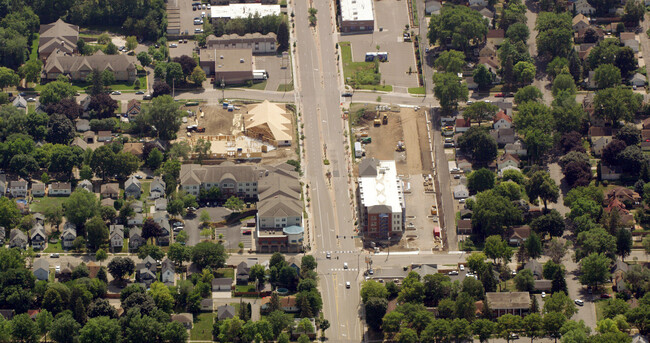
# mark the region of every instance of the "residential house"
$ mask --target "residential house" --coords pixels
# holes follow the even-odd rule
[[[535,291],[542,292],[550,292],[552,289],[552,280],[541,279],[539,280],[534,280],[534,287]]]
[[[457,118],[455,121],[455,132],[458,133],[463,133],[467,131],[470,127],[471,125],[469,120],[465,120],[464,118]]]
[[[515,155],[514,155],[508,153],[503,154],[505,155],[500,156],[497,160],[497,167],[499,171],[506,167],[519,167],[520,162],[519,158]]]
[[[596,43],[583,43],[578,45],[574,48],[577,50],[579,58],[584,61],[586,60],[592,50],[596,45]]]
[[[605,165],[601,163],[600,165],[599,163],[601,180],[619,180],[621,177],[623,173],[621,169],[619,167],[615,166],[611,166]]]
[[[525,144],[520,140],[515,141],[517,142],[506,144],[504,148],[505,149],[505,153],[517,156],[526,156],[527,154],[527,148]]]
[[[33,218],[34,219],[36,223],[40,223],[42,225],[46,224],[45,223],[45,216],[41,213],[37,212],[32,214]]]
[[[466,159],[464,158],[461,158],[457,159],[457,168],[461,170],[462,172],[466,173],[470,173],[472,170],[472,166],[470,162]]]
[[[518,246],[522,244],[526,241],[525,240],[529,238],[531,233],[531,229],[528,225],[525,225],[521,226],[517,226],[512,228],[512,232],[509,238],[509,244]]]
[[[125,192],[125,197],[132,197],[136,199],[140,198],[141,193],[142,191],[142,187],[140,181],[133,175],[126,180],[124,194]]]
[[[73,147],[78,147],[85,151],[86,150],[89,148],[89,144],[84,141],[84,139],[79,137],[75,137],[71,143],[69,144]]]
[[[144,144],[142,143],[125,143],[123,147],[123,151],[128,152],[139,158],[142,158],[143,154]]]
[[[222,291],[231,291],[232,287],[232,282],[234,281],[230,278],[213,278],[212,281],[212,290],[213,292]]]
[[[51,184],[50,184],[48,188],[48,195],[51,196],[69,196],[71,193],[71,184],[68,182],[55,182]]]
[[[499,111],[495,116],[493,120],[493,127],[495,130],[506,129],[510,129],[512,126],[512,118],[509,116],[503,111]]]
[[[492,74],[497,75],[498,72],[501,66],[499,59],[495,56],[491,56],[489,57],[480,57],[478,63],[480,65],[484,65]]]
[[[596,156],[600,156],[603,150],[612,140],[612,131],[611,127],[601,127],[591,126],[589,129],[589,136],[592,146],[592,150]]]
[[[28,184],[24,179],[20,179],[18,180],[9,182],[9,186],[8,190],[12,197],[25,197],[27,196]]]
[[[133,216],[128,218],[127,221],[127,225],[131,226],[138,225],[142,225],[144,221],[144,217],[142,213],[136,213]]]
[[[497,106],[499,110],[504,112],[505,114],[511,118],[512,118],[513,114],[513,104],[511,101],[499,100],[493,103],[493,104]]]
[[[114,207],[115,202],[116,201],[110,198],[104,198],[100,200],[100,206],[102,207],[106,206],[110,207]]]
[[[590,4],[588,0],[577,0],[573,5],[575,9],[575,12],[580,14],[587,15],[591,15],[595,12],[595,8]]]
[[[242,262],[237,265],[236,272],[236,283],[239,285],[247,285],[249,281],[249,277],[250,269],[247,264],[247,263],[242,261]]]
[[[214,302],[212,298],[201,299],[200,305],[201,311],[208,312],[213,312],[214,310]]]
[[[148,256],[144,258],[141,262],[136,265],[136,269],[147,269],[152,271],[155,272],[157,268],[157,263],[155,259],[148,255]]]
[[[296,297],[294,296],[287,296],[285,297],[280,297],[280,307],[284,312],[291,313],[296,313],[300,311],[300,309],[297,304]]]
[[[140,114],[141,110],[141,102],[135,99],[133,99],[129,101],[127,105],[127,109],[125,113],[127,117],[131,120],[133,120],[136,116]]]
[[[231,162],[225,162],[219,165],[210,165],[184,164],[181,166],[180,179],[181,189],[195,196],[199,196],[199,189],[209,189],[212,187],[218,187],[221,191],[223,197],[227,198],[234,195],[246,198],[253,198],[258,195],[258,191],[257,187],[261,172],[256,167],[248,165],[236,165]]]
[[[159,236],[156,239],[157,244],[163,246],[167,246],[170,244],[171,228],[168,220],[165,220],[160,223],[159,224],[161,228],[161,232]],[[155,213],[159,213],[161,212],[157,212]]]
[[[66,222],[64,226],[64,228],[61,234],[61,243],[63,248],[66,249],[71,249],[73,246],[74,241],[77,237],[77,235],[76,226],[70,222]]]
[[[261,141],[267,142],[275,146],[288,146],[292,144],[293,137],[292,134],[292,122],[291,117],[284,107],[266,100],[250,109],[244,118],[245,125],[245,129],[244,133],[248,136]]]
[[[88,180],[84,179],[77,184],[77,188],[82,188],[92,193],[94,188],[92,182]]]
[[[15,310],[13,309],[4,309],[0,310],[0,316],[4,317],[5,320],[10,320],[14,317],[15,313]]]
[[[468,0],[469,5],[472,6],[482,6],[484,7],[488,5],[488,2],[485,0]]]
[[[110,131],[99,131],[97,134],[97,142],[110,142],[112,139],[112,132]]]
[[[505,30],[501,29],[490,29],[487,34],[486,37],[487,44],[495,47],[499,47],[503,42],[505,39]]]
[[[514,128],[503,128],[498,130],[494,129],[490,130],[490,134],[495,140],[499,146],[504,146],[507,144],[516,142],[516,134]]]
[[[147,268],[141,268],[137,270],[136,271],[136,280],[145,284],[147,287],[151,285],[151,283],[155,282],[157,279],[155,272]]]
[[[486,7],[486,8],[481,9],[479,12],[483,18],[487,19],[491,23],[494,18],[495,14],[493,11]]]
[[[130,56],[126,54],[106,55],[100,49],[92,55],[88,56],[71,56],[60,53],[54,53],[49,56],[45,62],[42,73],[42,78],[48,80],[56,80],[59,75],[63,75],[67,76],[74,81],[85,81],[87,76],[92,74],[93,70],[98,70],[102,72],[107,69],[113,73],[115,81],[125,81],[131,83],[135,81],[137,77],[136,60],[135,56]]]
[[[605,32],[600,28],[596,26],[588,26],[588,27],[577,30],[574,33],[574,41],[576,44],[589,43],[597,43],[604,39],[606,36]]]
[[[541,263],[536,260],[532,259],[531,259],[524,265],[524,269],[526,269],[530,270],[534,278],[538,280],[543,279],[543,268]]]
[[[154,200],[164,196],[165,194],[166,189],[166,185],[165,183],[160,176],[156,176],[153,180],[150,185],[150,189],[149,198],[150,200]]]
[[[36,223],[30,231],[30,240],[32,248],[36,250],[40,250],[44,249],[47,238],[44,228],[40,223]]]
[[[20,95],[19,95],[13,100],[12,105],[15,107],[20,110],[27,111],[27,102],[25,98]]]
[[[639,43],[634,32],[621,32],[619,36],[620,41],[623,45],[631,48],[635,53],[639,53]]]
[[[178,322],[182,324],[185,328],[189,330],[192,328],[193,324],[193,315],[190,313],[180,313],[178,314],[172,314],[171,317],[171,321],[174,322]]]
[[[77,132],[85,132],[90,131],[90,127],[89,120],[85,119],[77,119],[75,124]]]
[[[467,186],[464,185],[464,184],[460,184],[456,186],[455,185],[453,193],[455,199],[464,199],[468,197],[469,197],[469,192]]]
[[[642,200],[641,196],[635,191],[625,187],[617,187],[612,189],[611,189],[606,193],[605,198],[606,203],[610,203],[615,199],[626,205],[626,207],[632,207],[639,206]]]
[[[143,202],[139,200],[135,200],[130,203],[130,207],[133,209],[134,213],[142,213],[143,211]]]
[[[161,278],[163,283],[167,283],[174,284],[175,282],[175,275],[176,277],[174,264],[167,258],[166,258],[162,261],[161,272],[162,278]]]
[[[631,77],[630,77],[629,81],[631,85],[639,87],[642,87],[646,85],[647,80],[646,76],[640,73],[636,73]]]
[[[48,281],[49,279],[49,268],[50,266],[47,258],[39,258],[34,261],[32,269],[33,269],[33,273],[37,280]]]
[[[426,0],[425,3],[425,12],[427,15],[440,14],[440,13],[442,6],[442,2],[439,0]]]
[[[233,318],[236,314],[235,308],[233,306],[227,305],[222,305],[218,307],[217,308],[217,320],[223,320]]]
[[[316,340],[316,336],[317,332],[316,331],[308,332],[304,332],[303,330],[299,330],[297,324],[303,319],[299,318],[294,318],[294,322],[291,331],[291,339],[293,340],[297,340],[300,336],[305,335],[309,338],[310,341]],[[314,318],[308,318],[311,323],[312,327],[317,328],[316,323]]]
[[[479,50],[479,57],[496,57],[497,55],[495,48],[487,45],[484,46],[484,47]]]
[[[159,198],[155,200],[155,207],[156,211],[164,211],[167,209],[168,201],[166,198]]]
[[[103,198],[107,198],[116,199],[119,195],[120,190],[119,185],[118,183],[109,183],[101,185],[100,194]]]
[[[523,317],[530,311],[531,303],[529,292],[486,292],[485,298],[489,308],[493,313],[493,318],[496,318],[506,314],[518,315]]]
[[[644,336],[639,333],[636,333],[632,338],[632,342],[630,343],[649,343],[648,339]],[[648,4],[645,5],[648,6]]]
[[[77,42],[79,38],[79,27],[75,25],[65,23],[62,19],[58,19],[55,23],[40,25],[39,34],[39,42],[38,53],[39,57],[42,61],[46,61],[50,55],[57,51],[66,54],[71,55],[77,52]]]
[[[87,144],[94,144],[95,142],[95,133],[92,131],[88,131],[84,132],[82,136],[83,136],[84,140]]]
[[[588,17],[587,17],[583,14],[580,13],[573,17],[572,22],[574,32],[575,31],[577,31],[581,29],[584,29],[590,26],[590,22]]]
[[[31,195],[34,197],[44,197],[45,195],[45,189],[46,187],[44,183],[37,181],[36,181],[32,183],[31,191]]]
[[[471,219],[462,219],[457,221],[457,234],[460,235],[471,235],[472,233],[472,224]]]
[[[144,245],[146,243],[144,238],[142,236],[142,229],[138,227],[134,227],[129,230],[129,248],[130,252],[136,252],[140,246]]]
[[[109,232],[110,247],[114,250],[120,250],[123,248],[124,240],[124,226],[122,225],[110,225]]]
[[[25,233],[18,229],[14,228],[15,229],[11,229],[10,233],[9,248],[13,248],[17,247],[25,250],[28,242],[27,236]]]

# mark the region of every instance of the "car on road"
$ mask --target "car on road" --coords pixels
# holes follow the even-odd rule
[[[143,100],[150,100],[152,99],[152,95],[148,94],[146,94],[143,96]]]
[[[348,265],[347,262],[345,262],[343,267],[345,268],[343,269],[348,269]]]
[[[50,258],[58,258],[61,256],[57,253],[52,253],[51,255],[50,253]]]
[[[204,30],[200,28],[195,28],[194,32],[197,33],[203,33]]]
[[[144,91],[136,91],[135,94],[137,95],[141,95],[145,94]]]
[[[611,297],[611,295],[606,293],[602,293],[600,297],[604,299],[612,298]]]
[[[351,286],[350,282],[348,281],[346,281],[346,288],[348,288],[348,290]]]
[[[201,18],[205,18],[206,14],[204,11],[201,13]]]
[[[515,339],[519,339],[519,338],[518,334],[514,333],[511,333],[509,339],[511,340]]]
[[[495,97],[505,97],[504,93],[497,93],[496,92]]]
[[[209,2],[207,5],[207,9],[211,9],[211,5]]]
[[[576,299],[575,298],[574,303],[579,306],[584,306],[584,301],[580,299]]]
[[[119,91],[114,91],[110,94],[115,95],[120,95],[123,94]]]
[[[192,6],[193,11],[196,11],[197,9],[197,7],[196,6]]]
[[[369,275],[373,275],[374,274],[374,270],[373,269],[369,269],[368,272]]]
[[[351,97],[354,95],[350,92],[345,92],[340,95],[343,97]]]
[[[461,175],[459,174],[455,174],[454,177],[454,179],[461,179]]]
[[[331,254],[332,253],[328,252],[327,251],[326,256],[327,259],[331,259]]]
[[[36,102],[36,99],[32,97],[28,98],[25,100],[28,102]]]
[[[56,265],[55,270],[55,271],[58,275],[61,271],[61,269],[60,265]]]
[[[542,298],[545,298],[546,297],[546,293],[544,292],[542,292],[541,295]]]

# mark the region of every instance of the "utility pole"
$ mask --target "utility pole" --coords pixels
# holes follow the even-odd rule
[[[222,88],[222,101],[226,102],[225,101],[225,83],[223,78],[222,76],[221,83],[222,84],[220,84]]]

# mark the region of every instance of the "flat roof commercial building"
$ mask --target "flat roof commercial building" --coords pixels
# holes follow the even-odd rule
[[[230,34],[217,37],[213,35],[209,35],[206,39],[206,45],[208,49],[215,49],[219,50],[226,49],[251,49],[253,54],[266,54],[275,53],[277,50],[277,39],[275,33],[271,32],[265,35],[258,33],[248,33],[242,36],[235,34]]]
[[[240,84],[253,80],[253,75],[254,63],[251,49],[230,49],[226,50],[206,49],[200,51],[200,66],[207,75],[214,75],[215,84],[219,86],[223,80],[225,85]]]
[[[404,229],[405,213],[405,206],[402,180],[397,174],[395,161],[390,160],[382,161],[372,158],[366,158],[359,164],[359,199],[363,232],[366,238],[383,240],[392,237],[401,237]]]
[[[246,18],[257,15],[261,17],[273,15],[280,15],[281,11],[280,5],[270,5],[258,3],[234,3],[229,5],[219,6],[211,6],[211,19],[229,19]]]
[[[372,0],[340,0],[341,14],[339,20],[339,25],[341,33],[371,33],[374,29],[374,15],[372,3]]]

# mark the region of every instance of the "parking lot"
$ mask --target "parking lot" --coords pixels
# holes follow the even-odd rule
[[[288,57],[284,62],[281,55],[258,55],[254,57],[255,65],[255,69],[262,70],[266,70],[268,74],[267,84],[264,90],[275,91],[279,91],[278,87],[283,84],[290,84],[292,80],[291,60]],[[284,63],[287,68],[282,68]]]
[[[194,17],[201,17],[201,13],[205,11],[205,19],[209,18],[210,11],[206,5],[206,9],[202,9],[193,10],[192,4],[200,1],[196,0],[168,0],[168,8],[178,7],[180,14],[180,29],[181,35],[187,36],[187,35],[191,36],[195,34],[195,28],[202,28],[202,25],[194,25]]]
[[[380,62],[380,71],[383,84],[392,85],[396,92],[407,92],[407,87],[418,87],[417,71],[413,43],[403,41],[403,30],[409,22],[408,10],[406,1],[390,0],[374,1],[375,22],[376,30],[371,34],[347,35],[339,39],[343,41],[350,41],[353,61],[364,61],[366,52],[377,52],[377,45],[380,52],[388,52],[389,57],[388,62]],[[410,66],[412,73],[408,74]]]
[[[193,56],[193,50],[197,45],[196,41],[192,40],[187,40],[187,43],[179,43],[179,40],[171,40],[168,42],[168,46],[175,43],[178,47],[169,47],[169,52],[171,58],[179,57],[185,55],[189,56]]]

